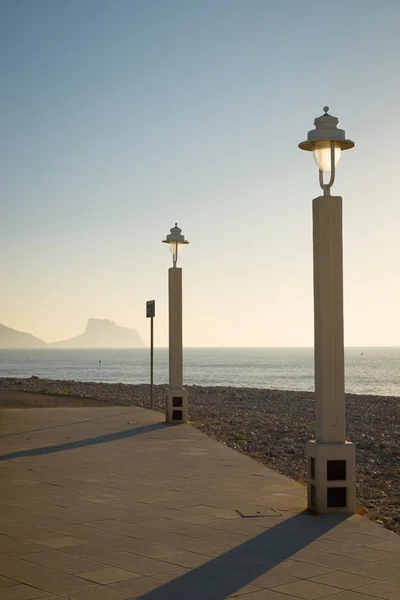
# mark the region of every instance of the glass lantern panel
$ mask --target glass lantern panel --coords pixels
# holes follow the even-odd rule
[[[315,142],[313,153],[315,161],[318,167],[322,172],[327,173],[331,173],[331,157],[330,140],[324,140]],[[335,167],[339,161],[341,154],[341,150],[339,142],[334,142],[335,146],[334,157]]]
[[[169,244],[169,248],[173,257],[173,263],[176,264],[179,252],[181,250],[182,244],[179,242],[170,242]]]

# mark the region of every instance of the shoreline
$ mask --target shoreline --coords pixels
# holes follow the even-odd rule
[[[303,484],[306,476],[306,460],[304,449],[308,440],[313,438],[314,416],[314,392],[252,388],[187,385],[190,422],[204,433]],[[359,512],[400,534],[400,448],[399,431],[400,397],[356,394],[346,394],[346,427],[348,439],[356,443],[357,468],[357,501]],[[34,392],[46,395],[58,395],[68,401],[68,397],[89,398],[113,404],[134,405],[150,408],[149,384],[133,384],[101,383],[52,380],[31,377],[27,379],[13,378],[0,378],[0,391]],[[165,385],[154,385],[155,410],[164,412]]]

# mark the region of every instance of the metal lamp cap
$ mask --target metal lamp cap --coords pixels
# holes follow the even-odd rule
[[[308,151],[313,151],[314,149],[315,142],[322,141],[335,141],[339,147],[343,150],[349,149],[355,146],[354,142],[346,138],[344,130],[338,128],[339,121],[337,117],[328,114],[329,106],[324,106],[324,114],[318,117],[314,121],[315,129],[308,132],[307,141],[302,142],[298,145],[300,149]]]
[[[186,244],[190,243],[186,240],[185,241],[185,236],[180,232],[183,231],[179,228],[177,223],[175,223],[175,226],[170,229],[170,234],[167,235],[165,240],[163,240],[163,243],[176,243]]]

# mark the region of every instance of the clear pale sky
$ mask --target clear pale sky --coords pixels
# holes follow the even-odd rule
[[[318,172],[311,155],[297,148],[327,103],[357,147],[342,154],[333,193],[344,196],[345,345],[400,345],[400,200],[399,196],[400,82],[400,2],[396,0],[233,0],[1,0],[0,5],[1,85],[0,202],[0,323],[52,342],[82,333],[89,317],[108,318],[120,325],[136,328],[147,344],[149,324],[145,317],[145,301],[156,299],[155,344],[167,346],[167,270],[172,262],[167,246],[161,242],[177,220],[190,243],[181,255],[184,283],[184,345],[189,346],[312,346],[313,340],[312,243],[311,200],[320,193]]]

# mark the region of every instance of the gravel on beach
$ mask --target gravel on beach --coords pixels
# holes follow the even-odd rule
[[[205,387],[194,385],[185,387],[188,391],[190,420],[200,430],[219,441],[254,458],[285,475],[304,484],[306,474],[306,461],[304,449],[308,440],[313,439],[314,427],[314,393],[306,392],[245,388],[219,387]],[[400,397],[346,394],[346,422],[347,438],[356,443],[357,463],[357,497],[358,511],[388,528],[400,534]],[[149,386],[144,384],[137,385],[48,380],[32,377],[28,379],[10,378],[0,378],[0,390],[23,391],[95,399],[121,405],[135,405],[149,408],[150,400]],[[156,385],[155,390],[155,409],[164,412],[166,385]]]

